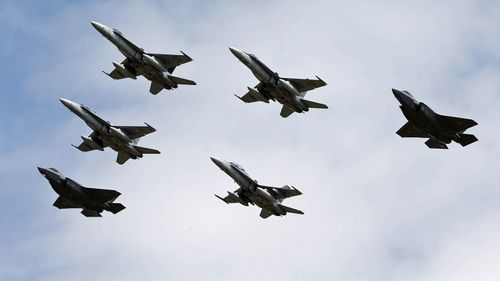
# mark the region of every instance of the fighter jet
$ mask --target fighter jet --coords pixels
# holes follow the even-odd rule
[[[117,161],[118,164],[123,164],[130,158],[135,159],[143,157],[143,154],[159,154],[159,150],[138,146],[137,144],[140,138],[157,130],[145,122],[146,126],[113,126],[107,121],[100,117],[86,106],[78,104],[69,100],[61,98],[61,103],[84,121],[93,131],[89,137],[81,136],[83,141],[78,147],[74,145],[73,146],[83,152],[98,150],[103,151],[105,147],[109,147],[118,152]]]
[[[447,145],[453,141],[466,146],[479,140],[473,135],[469,134],[464,134],[464,131],[478,124],[474,120],[441,115],[436,113],[425,104],[416,100],[408,91],[403,91],[392,89],[394,95],[401,105],[400,108],[408,121],[405,125],[396,132],[402,137],[429,138],[425,143],[429,148],[440,149],[448,149]]]
[[[47,168],[38,167],[39,172],[48,180],[53,189],[59,196],[52,205],[60,209],[79,208],[83,209],[81,214],[87,217],[101,217],[102,210],[105,210],[115,214],[126,208],[121,203],[114,203],[117,197],[122,194],[114,190],[89,188],[83,186],[71,179],[66,177],[54,168],[45,169]]]
[[[120,64],[113,62],[115,69],[110,73],[103,72],[115,80],[127,78],[136,79],[137,76],[142,76],[151,81],[150,93],[154,95],[158,94],[163,89],[169,89],[177,88],[179,84],[192,85],[197,84],[193,81],[171,75],[176,67],[182,64],[192,61],[190,57],[181,51],[182,55],[167,54],[147,53],[141,48],[137,46],[124,37],[121,32],[94,21],[90,22],[94,28],[119,49],[119,51],[127,58]]]
[[[240,187],[233,193],[228,191],[228,195],[224,198],[217,195],[214,195],[228,204],[233,203],[239,203],[246,206],[249,204],[256,205],[262,209],[259,216],[265,219],[272,215],[279,216],[283,216],[288,213],[305,214],[301,211],[284,205],[282,205],[282,201],[287,198],[303,194],[301,192],[293,187],[286,185],[280,188],[276,187],[260,185],[256,180],[252,179],[244,169],[239,165],[233,162],[229,162],[211,157],[211,159],[216,165],[233,179]]]
[[[280,115],[285,118],[295,112],[301,113],[309,111],[310,108],[327,109],[327,105],[304,99],[306,92],[327,85],[323,80],[316,76],[317,80],[312,79],[283,78],[273,71],[262,62],[253,54],[246,53],[235,48],[229,47],[230,51],[244,64],[251,70],[254,75],[260,82],[254,88],[248,87],[248,92],[242,97],[235,95],[240,99],[246,103],[261,102],[269,103],[269,100],[277,101],[283,105]]]

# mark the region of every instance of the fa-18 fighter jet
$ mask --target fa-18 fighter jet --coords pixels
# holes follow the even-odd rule
[[[101,212],[105,210],[115,214],[126,208],[121,203],[114,203],[117,197],[122,194],[114,190],[89,188],[83,186],[71,179],[66,177],[54,168],[45,169],[47,168],[38,167],[39,172],[47,179],[54,190],[59,196],[53,205],[60,209],[79,208],[83,209],[81,213],[87,217],[101,217]]]
[[[445,145],[454,141],[464,146],[468,145],[478,140],[474,135],[468,134],[464,134],[464,131],[478,124],[474,120],[447,116],[437,114],[425,104],[416,100],[409,92],[392,89],[394,95],[401,104],[400,108],[408,121],[405,125],[396,132],[402,137],[430,138],[425,143],[429,148],[444,149],[449,148]]]
[[[269,103],[269,100],[277,101],[283,105],[280,115],[285,118],[295,112],[301,113],[309,111],[310,108],[315,108],[324,109],[328,108],[326,105],[304,99],[306,92],[314,89],[320,87],[327,85],[323,80],[316,76],[318,80],[290,78],[283,78],[269,68],[254,55],[246,53],[235,48],[229,47],[230,51],[244,64],[251,70],[254,75],[260,82],[254,88],[248,87],[248,92],[241,97],[236,96],[246,103],[259,102]]]
[[[113,63],[115,69],[110,73],[103,72],[115,80],[127,78],[136,79],[136,77],[141,75],[151,81],[150,92],[155,95],[159,93],[162,89],[168,89],[177,88],[179,84],[192,85],[197,84],[193,81],[171,75],[176,67],[182,64],[192,61],[189,56],[182,52],[182,55],[166,54],[147,53],[124,37],[121,32],[94,21],[90,22],[95,29],[116,46],[119,50],[126,58],[121,64]]]
[[[117,163],[123,164],[130,158],[135,159],[143,157],[143,154],[159,154],[159,150],[138,146],[137,144],[140,138],[156,131],[156,130],[145,122],[146,126],[113,126],[107,121],[101,118],[87,107],[76,103],[66,99],[61,98],[60,101],[71,111],[83,120],[93,131],[89,137],[81,136],[83,142],[76,148],[83,152],[98,150],[103,151],[104,147],[109,147],[118,152]]]
[[[293,187],[286,185],[280,188],[277,187],[265,186],[258,184],[256,180],[252,179],[242,167],[233,162],[229,162],[211,157],[212,161],[222,170],[232,178],[241,187],[233,193],[228,191],[228,195],[224,198],[214,195],[228,204],[231,203],[239,203],[246,206],[249,204],[256,205],[262,209],[260,216],[263,218],[267,218],[272,215],[283,216],[288,213],[305,214],[301,211],[284,205],[282,205],[282,201],[287,198],[300,195],[303,193]]]

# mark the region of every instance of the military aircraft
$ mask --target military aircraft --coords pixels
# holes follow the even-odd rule
[[[405,125],[398,130],[397,134],[402,137],[429,138],[425,143],[429,148],[440,149],[448,149],[447,145],[453,141],[466,146],[479,140],[473,135],[469,134],[464,134],[464,131],[478,124],[474,120],[441,115],[436,113],[425,104],[416,100],[408,91],[402,91],[395,89],[391,89],[394,95],[401,105],[400,108],[408,121]]]
[[[71,179],[66,177],[54,168],[45,169],[47,168],[38,167],[39,172],[48,180],[53,189],[59,196],[53,205],[59,209],[80,208],[84,210],[80,213],[87,217],[101,217],[101,213],[105,210],[115,214],[126,208],[121,203],[114,203],[117,197],[122,194],[114,190],[89,188],[83,186]]]
[[[140,138],[156,131],[156,130],[145,122],[146,126],[113,126],[107,121],[100,117],[86,106],[78,104],[69,100],[61,98],[61,103],[84,121],[93,131],[89,137],[81,136],[83,142],[78,146],[73,146],[83,152],[98,150],[103,151],[104,147],[109,147],[118,152],[116,163],[123,164],[130,158],[135,159],[143,157],[143,154],[159,154],[159,150],[138,146],[137,144]]]
[[[155,95],[159,93],[162,89],[169,89],[177,88],[179,84],[190,85],[195,85],[197,84],[193,81],[171,75],[176,67],[182,64],[192,61],[190,57],[181,51],[182,55],[168,54],[146,53],[143,49],[137,46],[124,37],[121,32],[94,21],[90,22],[94,28],[119,49],[119,50],[127,58],[120,64],[112,62],[115,68],[111,73],[103,72],[115,80],[127,78],[136,79],[137,76],[142,76],[151,81],[150,92]]]
[[[323,80],[316,76],[317,80],[313,79],[281,78],[277,73],[273,71],[262,62],[253,54],[246,53],[235,48],[229,47],[230,51],[244,64],[251,70],[254,75],[260,82],[254,88],[248,87],[248,92],[242,97],[235,95],[240,99],[246,103],[261,102],[269,103],[269,100],[277,101],[283,105],[280,115],[285,118],[295,112],[301,113],[309,111],[310,108],[327,109],[327,105],[304,99],[306,92],[327,85]]]
[[[233,203],[239,203],[246,206],[249,204],[256,205],[262,209],[259,216],[265,219],[272,215],[279,216],[283,216],[288,213],[305,214],[301,211],[284,205],[282,205],[282,201],[287,198],[303,194],[301,192],[293,187],[286,185],[280,188],[276,187],[260,185],[256,180],[252,179],[244,169],[239,165],[233,162],[229,162],[212,157],[211,160],[222,170],[232,178],[240,187],[233,193],[228,191],[228,195],[224,198],[217,195],[214,195],[228,204]]]

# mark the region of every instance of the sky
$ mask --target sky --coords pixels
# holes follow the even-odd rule
[[[500,38],[498,34],[500,3],[495,1],[250,1],[4,1],[0,8],[0,72],[3,86],[0,107],[0,187],[0,280],[18,281],[31,280],[260,280],[425,281],[500,280],[500,189],[498,132],[500,116]],[[198,86],[184,86],[152,96],[146,79],[114,81],[100,72],[113,70],[112,62],[121,62],[124,56],[89,24],[94,20],[115,28],[150,53],[187,53],[195,60],[176,69],[174,75],[197,81]],[[327,104],[329,108],[280,118],[280,104],[245,104],[235,97],[258,83],[250,71],[229,52],[230,45],[254,54],[283,77],[313,78],[316,74],[329,84],[308,94],[305,98]],[[140,125],[146,122],[159,130],[141,140],[143,146],[158,148],[163,153],[117,165],[115,151],[81,153],[69,145],[81,142],[80,136],[92,131],[58,101],[63,97],[86,105],[115,125]],[[390,89],[406,90],[441,114],[474,119],[480,124],[470,130],[480,141],[464,148],[454,142],[447,151],[427,149],[422,139],[402,139],[394,133],[406,122]],[[237,189],[235,183],[211,162],[210,156],[240,163],[261,184],[278,186],[293,185],[304,194],[284,201],[287,206],[303,210],[306,214],[260,219],[258,208],[225,204],[213,196]],[[88,187],[116,189],[122,193],[118,200],[128,208],[116,215],[106,213],[99,219],[85,218],[76,210],[59,210],[51,205],[57,197],[36,166],[55,167],[69,177]]]

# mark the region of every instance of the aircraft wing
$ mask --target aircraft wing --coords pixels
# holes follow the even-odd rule
[[[261,102],[269,103],[269,99],[257,90],[258,89],[261,87],[261,83],[259,83],[253,88],[248,87],[248,92],[244,95],[241,97],[236,95],[236,97],[237,97],[246,103]]]
[[[125,133],[131,138],[129,139],[136,139],[144,136],[154,132],[157,130],[148,124],[146,123],[145,122],[146,126],[112,126],[119,129]]]
[[[409,122],[408,122],[400,128],[396,133],[400,136],[404,138],[407,137],[428,138],[430,136],[429,135],[419,129]]]
[[[116,67],[115,68],[111,73],[103,72],[107,75],[116,80],[124,79],[127,78],[136,79],[136,76],[141,75],[131,59],[127,58],[121,63],[121,65],[114,63],[112,64]],[[123,69],[121,68],[124,67],[125,71],[125,73]]]
[[[189,62],[193,59],[186,54],[181,51],[182,55],[166,54],[160,54],[148,53],[148,55],[150,55],[154,57],[166,68],[167,68],[170,73],[172,73],[175,68],[180,65]]]
[[[95,130],[87,139],[83,138],[83,142],[78,146],[73,145],[74,147],[83,152],[93,151],[94,150],[98,150],[102,151],[102,149],[108,146],[104,144],[101,146],[96,146],[92,139],[97,138]]]
[[[244,204],[243,201],[234,193],[239,193],[239,191],[242,189],[240,188],[233,193],[229,191],[227,196],[223,198],[217,195],[215,195],[215,196],[228,204],[235,203],[240,203],[244,205],[248,205],[248,203]]]
[[[474,126],[478,124],[474,121],[474,120],[462,118],[448,116],[440,115],[440,119],[441,117],[448,125],[457,130],[457,132],[462,132],[469,128]]]
[[[91,188],[85,187],[85,191],[91,198],[99,203],[106,203],[113,202],[117,197],[121,195],[121,193],[117,191],[114,190],[104,189]]]
[[[276,187],[259,185],[258,187],[265,189],[277,198],[282,199],[288,198],[300,195],[303,193],[301,192],[292,186],[293,187],[286,185],[280,188]]]
[[[53,204],[53,206],[54,206],[60,209],[77,208],[81,208],[81,206],[68,200],[63,197],[59,196]]]
[[[306,92],[323,86],[328,85],[322,80],[316,76],[319,79],[308,79],[288,78],[280,78],[282,79],[289,82],[300,92]]]

